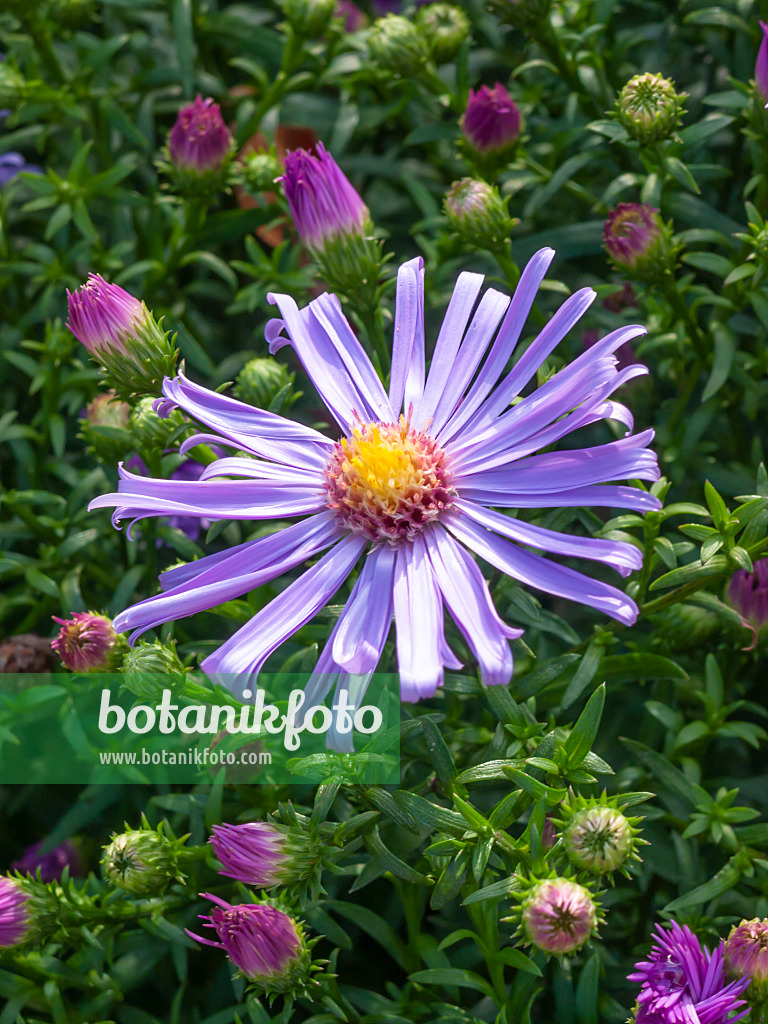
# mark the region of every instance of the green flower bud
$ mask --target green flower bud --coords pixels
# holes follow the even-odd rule
[[[580,871],[585,871],[595,875],[609,874],[617,870],[628,877],[627,865],[630,860],[640,861],[637,849],[644,841],[637,838],[640,830],[636,826],[643,818],[625,816],[619,805],[617,797],[608,797],[604,792],[600,798],[588,798],[572,796],[561,805],[560,811],[562,818],[553,820],[562,830],[562,845],[571,864]]]
[[[429,59],[429,49],[426,39],[413,22],[407,18],[399,15],[390,14],[375,21],[369,33],[368,44],[371,61],[382,69],[408,78],[418,76],[424,65]]]
[[[282,172],[282,167],[276,155],[272,152],[258,152],[248,154],[242,163],[240,171],[244,187],[250,192],[256,194],[267,192],[273,192],[276,180]]]
[[[455,58],[462,44],[469,34],[470,24],[466,14],[459,8],[451,4],[437,2],[420,8],[416,16],[417,27],[422,31],[429,47],[431,57],[437,65],[447,63]]]
[[[118,888],[135,895],[148,896],[162,893],[173,880],[183,882],[184,878],[179,869],[178,859],[180,843],[164,835],[162,824],[155,831],[144,822],[139,830],[131,830],[126,825],[126,832],[112,835],[110,844],[104,847],[104,854],[101,861],[103,877]]]
[[[298,37],[313,40],[324,33],[328,27],[336,9],[336,0],[278,0],[289,24]]]
[[[140,445],[154,449],[163,450],[170,446],[172,436],[181,427],[189,423],[179,409],[174,408],[166,418],[161,418],[153,407],[156,398],[148,396],[138,400],[130,415],[129,429]]]
[[[174,692],[180,692],[183,687],[185,675],[187,671],[180,661],[173,642],[140,642],[135,648],[130,648],[124,658],[122,667],[123,685],[131,692],[142,699],[160,701],[164,689],[170,689]]]
[[[616,105],[616,112],[620,122],[632,138],[641,143],[649,143],[664,140],[673,135],[680,124],[684,111],[683,102],[688,94],[676,92],[673,82],[659,74],[645,73],[634,77],[623,87]]]
[[[261,409],[269,409],[276,396],[287,389],[280,404],[283,411],[287,410],[300,395],[300,392],[293,392],[292,387],[295,375],[289,371],[285,365],[271,358],[257,358],[249,361],[242,369],[236,380],[235,393],[239,399]]]
[[[503,244],[518,221],[508,216],[506,201],[502,199],[497,188],[484,181],[467,178],[463,178],[452,185],[444,201],[444,212],[452,228],[469,246],[493,249]]]

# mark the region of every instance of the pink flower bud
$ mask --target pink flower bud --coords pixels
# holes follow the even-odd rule
[[[474,150],[483,155],[500,152],[512,148],[519,138],[522,127],[522,119],[519,109],[504,86],[497,82],[493,88],[483,85],[478,91],[470,90],[469,99],[461,123],[462,130],[467,141]]]
[[[522,919],[525,935],[533,945],[545,952],[557,955],[570,953],[581,947],[595,932],[597,924],[597,909],[591,894],[586,888],[567,878],[555,878],[540,882],[533,887],[523,908]]]
[[[51,618],[62,626],[57,636],[51,643],[51,647],[56,651],[66,667],[77,672],[105,672],[114,667],[115,657],[114,649],[118,638],[110,619],[103,615],[87,612],[72,613],[71,619]]]
[[[194,102],[181,108],[176,121],[169,135],[168,144],[172,163],[179,169],[198,174],[219,170],[231,150],[232,136],[222,118],[220,107],[210,98],[203,100],[199,94]]]
[[[18,880],[7,877],[0,877],[0,949],[13,947],[22,943],[27,936],[29,930],[30,920],[27,904],[29,897]]]

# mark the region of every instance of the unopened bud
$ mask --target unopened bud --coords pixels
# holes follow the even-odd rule
[[[484,181],[468,178],[464,178],[452,185],[444,201],[444,211],[453,230],[470,246],[493,249],[505,243],[517,221],[508,216],[506,202],[501,198],[498,189]]]
[[[469,21],[464,11],[452,4],[439,2],[429,4],[419,9],[416,16],[417,27],[424,33],[432,59],[439,65],[452,61],[456,56],[462,44],[469,34],[470,28]]]
[[[292,391],[294,376],[285,365],[271,358],[257,358],[247,362],[236,379],[235,394],[239,399],[261,409],[269,409],[276,396],[285,390],[280,409],[285,410],[301,395]]]
[[[408,78],[417,77],[429,59],[429,50],[427,42],[423,34],[411,20],[401,15],[389,14],[374,23],[369,33],[368,42],[371,61],[386,71]]]
[[[135,895],[148,896],[160,893],[174,880],[183,881],[183,877],[179,871],[177,843],[171,841],[159,830],[143,827],[138,830],[127,829],[123,834],[113,834],[111,843],[105,847],[101,863],[104,877],[118,888]]]
[[[631,137],[641,143],[650,143],[670,138],[679,126],[684,113],[683,102],[689,94],[676,92],[674,83],[661,75],[648,72],[635,76],[623,87],[616,105],[618,119]]]

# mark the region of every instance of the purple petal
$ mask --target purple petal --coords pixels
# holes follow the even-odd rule
[[[443,614],[442,603],[427,554],[423,534],[418,534],[412,544],[402,544],[398,547],[393,592],[395,617],[397,632],[397,652],[402,700],[412,702],[434,695],[438,686],[443,683],[443,665],[441,657],[442,628],[438,625]]]
[[[641,489],[627,486],[604,486],[593,485],[556,492],[537,492],[503,495],[491,488],[462,487],[462,497],[469,497],[481,504],[507,508],[589,507],[624,508],[642,513],[660,510],[663,505],[657,497]]]
[[[310,558],[339,539],[341,532],[335,516],[327,511],[276,533],[229,550],[226,557],[213,560],[213,555],[184,568],[199,569],[195,575],[187,578],[174,588],[140,602],[119,614],[114,621],[115,631],[122,632],[132,629],[131,642],[148,629],[216,606],[253,590]]]
[[[204,468],[199,478],[205,480],[231,476],[238,476],[256,479],[271,480],[288,485],[292,484],[318,487],[318,474],[316,470],[299,469],[257,459],[239,456],[220,458]]]
[[[391,406],[397,416],[403,406],[407,414],[410,404],[416,406],[421,400],[424,387],[425,348],[424,329],[424,278],[423,259],[418,257],[402,265],[398,269],[392,359],[389,394]]]
[[[521,549],[476,524],[455,516],[446,516],[443,521],[446,527],[460,540],[492,565],[528,586],[596,608],[627,625],[632,625],[636,620],[638,612],[636,604],[621,591],[614,587],[592,579],[585,575],[555,564]]]
[[[334,442],[317,431],[281,416],[258,409],[229,397],[215,393],[188,380],[182,373],[177,378],[164,380],[163,391],[167,398],[184,410],[189,415],[215,430],[238,447],[267,459],[306,469],[321,469],[325,467]]]
[[[453,413],[467,388],[497,328],[509,305],[509,297],[493,289],[488,289],[485,293],[460,348],[449,378],[439,399],[436,409],[431,417],[430,433],[437,434]]]
[[[234,693],[242,686],[255,686],[256,678],[267,657],[286,639],[307,622],[329,601],[347,577],[368,542],[363,538],[349,535],[262,609],[244,626],[202,663],[201,668],[216,682],[220,682]]]
[[[421,402],[414,405],[414,426],[424,427],[433,415],[445,388],[451,377],[461,341],[466,329],[484,280],[483,275],[465,272],[460,274],[455,285],[437,340]]]
[[[269,302],[278,306],[283,320],[269,320],[265,333],[271,354],[290,342],[316,390],[338,423],[346,433],[350,433],[358,418],[368,421],[377,418],[368,395],[360,388],[354,377],[360,380],[359,372],[351,369],[353,359],[335,333],[327,333],[325,329],[318,329],[318,320],[312,304],[300,311],[294,300],[288,295],[268,293],[267,298]],[[360,347],[363,360],[368,362],[368,358]],[[282,329],[287,330],[288,338],[281,336]],[[317,311],[324,316],[322,310]]]
[[[543,454],[529,457],[500,469],[456,474],[455,481],[462,496],[477,498],[478,489],[501,495],[509,494],[558,492],[619,479],[659,480],[657,455],[645,446],[653,439],[654,430],[647,431],[593,448]]]
[[[373,673],[351,675],[347,673],[340,673],[334,696],[334,705],[338,702],[342,690],[347,690],[347,704],[356,710],[362,707]],[[354,730],[342,733],[337,727],[337,715],[333,716],[331,727],[326,736],[326,748],[345,753],[352,753],[354,749]]]
[[[389,545],[372,550],[368,556],[342,613],[332,649],[332,655],[335,663],[348,672],[358,674],[373,672],[378,664],[391,624],[393,612],[392,588],[395,565],[395,549]]]
[[[526,265],[492,349],[469,392],[463,399],[456,412],[437,435],[437,439],[443,444],[457,435],[464,425],[472,421],[475,413],[492,389],[503,371],[518,341],[536,297],[540,285],[555,254],[554,250],[546,248],[537,252]]]
[[[507,685],[512,675],[514,659],[507,639],[521,636],[524,631],[509,627],[500,618],[493,603],[488,586],[477,564],[441,527],[429,531],[427,546],[430,561],[440,593],[452,617],[461,631],[479,663],[484,685]]]
[[[472,502],[459,500],[456,504],[456,508],[474,522],[515,542],[532,546],[551,553],[584,558],[601,562],[614,568],[624,577],[643,567],[643,553],[634,545],[624,542],[574,536],[531,525],[482,507]]]

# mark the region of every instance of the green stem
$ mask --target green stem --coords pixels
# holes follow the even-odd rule
[[[678,289],[677,283],[671,273],[666,273],[660,284],[660,289],[672,307],[677,316],[688,328],[690,339],[700,361],[705,362],[708,352],[707,346],[696,320],[687,304],[684,300]]]

